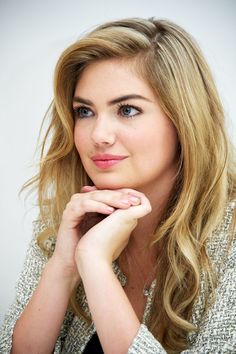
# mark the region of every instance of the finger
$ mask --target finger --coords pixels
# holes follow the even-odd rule
[[[81,194],[75,194],[72,198],[80,199],[82,196],[82,198],[86,198],[104,203],[115,208],[120,209],[118,208],[124,209],[128,208],[132,205],[136,205],[140,204],[140,199],[135,196],[132,195],[127,193],[128,192],[113,190],[99,190],[95,189]]]
[[[84,191],[84,193],[87,192],[93,191],[97,189],[95,186],[83,186],[81,189],[82,194]]]
[[[143,193],[133,189],[128,188],[125,188],[117,190],[118,191],[126,194],[127,195],[129,196],[127,197],[135,203],[138,204],[140,204],[141,198],[144,194]]]
[[[140,193],[139,192],[140,204],[138,205],[134,205],[129,208],[130,209],[124,210],[126,211],[120,210],[116,211],[116,213],[119,212],[120,214],[126,218],[133,218],[137,219],[142,217],[148,214],[152,211],[152,208],[150,202],[146,196],[144,194]]]
[[[74,200],[69,203],[68,204],[65,210],[67,214],[67,217],[72,218],[79,218],[83,215],[91,212],[104,214],[108,215],[114,212],[115,208],[108,205],[104,203],[94,200],[81,198],[76,201]]]
[[[122,199],[124,200],[120,200],[118,205],[115,205],[115,207],[120,208],[128,207],[131,205],[136,205],[140,204],[140,197],[139,199],[140,192],[136,191],[132,189],[125,188],[123,189],[116,190],[117,193],[117,191],[126,195]],[[84,186],[81,188],[81,192],[84,193],[85,193],[97,190],[96,186]],[[112,192],[114,192],[113,190]]]

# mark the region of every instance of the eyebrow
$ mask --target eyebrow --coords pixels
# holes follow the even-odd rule
[[[131,94],[127,95],[121,96],[120,97],[113,99],[109,101],[108,100],[108,105],[110,106],[129,99],[141,99],[149,102],[153,102],[152,101],[145,97],[141,95],[135,94]],[[73,102],[76,102],[85,104],[90,106],[94,106],[93,102],[87,99],[83,98],[79,96],[74,96],[73,98]]]

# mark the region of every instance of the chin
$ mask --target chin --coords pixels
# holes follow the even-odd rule
[[[111,190],[115,190],[119,189],[128,188],[134,189],[134,186],[129,183],[127,183],[119,181],[107,181],[104,179],[102,180],[93,180],[94,184],[95,185],[97,189],[102,190],[108,189]]]
[[[96,188],[100,190],[116,190],[124,188],[130,188],[130,187],[118,184],[113,184],[115,183],[111,184],[101,183],[102,184],[97,183],[99,184],[95,184]]]

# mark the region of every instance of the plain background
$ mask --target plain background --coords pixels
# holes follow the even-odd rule
[[[60,53],[84,32],[105,21],[126,17],[148,17],[167,18],[181,25],[194,36],[200,45],[212,69],[226,112],[228,129],[235,144],[236,109],[235,94],[236,72],[235,68],[236,58],[236,0],[186,0],[182,1],[166,0],[148,0],[144,1],[132,0],[102,0],[98,1],[52,0],[33,1],[29,0],[0,0],[0,104],[1,134],[0,138],[1,166],[0,183],[1,189],[0,205],[1,227],[0,236],[0,322],[2,322],[3,316],[14,297],[14,286],[22,266],[27,246],[31,237],[32,222],[38,213],[34,196],[25,202],[23,196],[19,198],[18,193],[23,183],[35,173],[36,169],[37,157],[34,153],[40,125],[47,108],[52,98],[52,86],[53,70]]]

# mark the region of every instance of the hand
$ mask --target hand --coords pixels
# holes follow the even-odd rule
[[[136,205],[131,205],[125,209],[118,209],[113,212],[103,220],[91,228],[79,241],[76,251],[76,260],[79,270],[83,266],[83,262],[87,260],[102,260],[111,264],[121,253],[128,243],[131,233],[137,224],[137,220],[151,212],[151,206],[149,201],[144,194],[130,189],[124,189],[124,191],[139,199]]]
[[[81,193],[78,193],[72,196],[63,213],[62,220],[58,231],[56,247],[53,256],[54,260],[61,265],[67,275],[67,276],[73,278],[75,283],[80,279],[75,260],[75,254],[78,243],[82,235],[80,227],[84,218],[87,213],[98,213],[106,215],[110,215],[117,209],[126,209],[135,203],[132,198],[133,198],[131,190],[97,190],[95,187],[86,186],[82,188]]]

